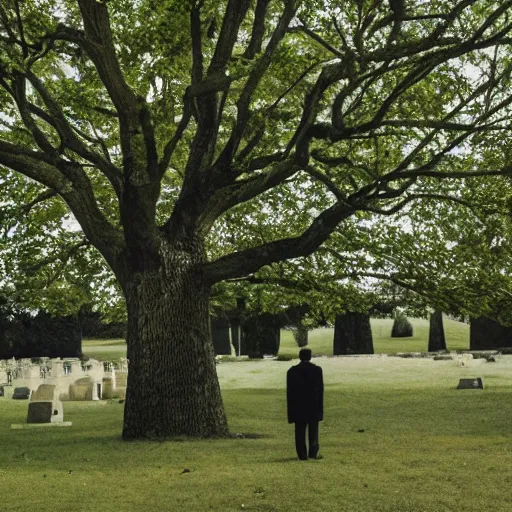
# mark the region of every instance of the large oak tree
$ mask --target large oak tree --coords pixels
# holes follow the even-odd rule
[[[126,300],[130,368],[123,433],[124,438],[177,435],[210,436],[229,434],[216,374],[208,325],[208,303],[212,286],[225,280],[246,276],[265,266],[311,254],[337,230],[368,215],[389,215],[422,198],[447,199],[434,185],[440,180],[509,174],[505,158],[485,159],[485,150],[509,133],[510,71],[509,51],[512,1],[473,0],[422,2],[408,1],[210,0],[113,0],[107,3],[94,0],[6,0],[0,4],[0,162],[3,184],[13,183],[17,172],[32,181],[22,185],[37,190],[17,212],[26,215],[45,204],[63,201],[82,229],[85,240],[71,245],[73,254],[92,244],[108,263]]]

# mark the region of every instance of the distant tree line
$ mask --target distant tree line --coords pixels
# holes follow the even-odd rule
[[[9,312],[4,309],[0,309],[0,359],[48,357],[54,358],[59,357],[78,357],[82,355],[81,343],[82,339],[79,321],[76,316],[55,317],[43,311],[39,311],[35,316],[25,312]]]

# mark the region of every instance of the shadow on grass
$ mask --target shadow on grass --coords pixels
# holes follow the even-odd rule
[[[230,433],[226,436],[212,437],[194,437],[184,436],[162,437],[153,437],[149,436],[145,438],[132,439],[128,438],[124,439],[120,437],[121,442],[134,443],[156,443],[156,444],[169,442],[174,443],[195,442],[231,440],[246,439],[253,439],[272,438],[273,436],[258,433],[248,432],[242,433]]]

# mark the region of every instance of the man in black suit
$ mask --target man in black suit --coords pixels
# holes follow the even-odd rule
[[[323,420],[323,376],[322,369],[311,362],[311,349],[301,349],[299,353],[300,363],[290,368],[287,373],[287,400],[288,422],[295,423],[295,441],[297,454],[300,460],[306,460],[310,458],[318,458],[319,445],[318,438],[318,431],[319,421]],[[306,445],[306,427],[308,431],[309,454]]]

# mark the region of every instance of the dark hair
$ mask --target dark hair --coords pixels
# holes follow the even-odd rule
[[[312,352],[311,349],[307,348],[304,348],[299,351],[299,359],[302,361],[310,361],[312,356]]]

